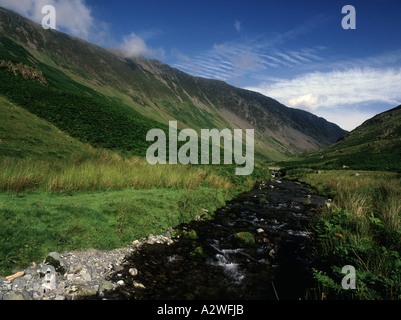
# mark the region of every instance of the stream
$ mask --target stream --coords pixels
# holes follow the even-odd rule
[[[267,300],[283,300],[303,299],[307,288],[312,285],[313,280],[307,255],[311,242],[310,226],[314,221],[319,206],[324,205],[326,199],[313,194],[308,186],[297,182],[282,179],[273,172],[272,180],[258,184],[250,191],[242,194],[227,202],[226,206],[216,211],[213,218],[180,225],[173,230],[182,236],[172,244],[146,244],[127,258],[127,264],[124,269],[114,276],[113,281],[123,280],[127,285],[105,294],[104,298],[111,300]],[[127,271],[135,266],[139,274],[133,276]],[[137,287],[139,282],[144,287]]]

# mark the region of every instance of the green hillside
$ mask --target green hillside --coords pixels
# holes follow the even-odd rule
[[[279,165],[287,168],[308,167],[315,169],[339,169],[370,170],[401,171],[401,105],[395,108],[377,115],[366,121],[360,126],[342,138],[336,143],[330,146],[314,152],[308,153],[294,160],[279,163]]]
[[[97,147],[130,152],[132,154],[144,156],[150,143],[146,141],[146,133],[153,128],[161,128],[167,131],[167,127],[141,115],[131,108],[114,104],[104,99],[72,93],[48,86],[31,80],[27,80],[0,69],[1,80],[0,85],[0,91],[6,98],[45,120],[53,124],[71,136]],[[37,134],[33,132],[33,137]]]
[[[0,127],[0,154],[3,156],[19,158],[54,159],[58,159],[67,158],[75,154],[79,154],[90,153],[89,148],[76,140],[67,135],[53,125],[34,115],[25,109],[20,107],[3,97],[0,97],[0,112],[1,116]]]

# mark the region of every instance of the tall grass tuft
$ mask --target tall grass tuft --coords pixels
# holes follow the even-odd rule
[[[220,188],[226,191],[233,186],[228,179],[204,168],[178,165],[149,165],[144,159],[137,157],[123,157],[105,150],[99,150],[90,155],[80,155],[72,157],[68,160],[62,160],[51,163],[46,161],[30,159],[0,158],[0,191],[17,192],[38,190],[53,193],[111,190],[117,190],[129,188],[134,189],[165,188],[177,188],[194,189],[204,185],[216,188]]]

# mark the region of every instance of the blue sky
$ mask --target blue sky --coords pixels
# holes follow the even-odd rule
[[[0,0],[0,5],[13,9],[39,23],[43,16],[39,9],[46,4],[54,4],[57,14],[57,29],[79,37],[102,46],[118,48],[128,56],[142,55],[157,59],[192,75],[222,80],[235,86],[260,92],[277,100],[288,106],[307,110],[338,124],[345,129],[351,130],[372,116],[401,104],[401,0],[326,1],[306,0],[257,1],[161,0],[133,1],[107,0]],[[344,5],[354,5],[356,12],[356,30],[344,30],[340,23],[346,15],[341,12]]]

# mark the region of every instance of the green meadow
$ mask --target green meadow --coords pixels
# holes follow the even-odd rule
[[[202,207],[212,212],[219,206],[223,205],[226,195],[221,190],[204,187],[191,190],[180,188],[158,188],[134,190],[108,191],[98,191],[55,195],[42,192],[37,192],[20,194],[0,193],[0,261],[1,275],[7,275],[15,268],[26,268],[31,261],[40,262],[50,251],[81,250],[92,248],[102,250],[109,250],[126,246],[134,240],[152,234],[164,234],[169,226],[174,226],[193,219],[202,213]]]

